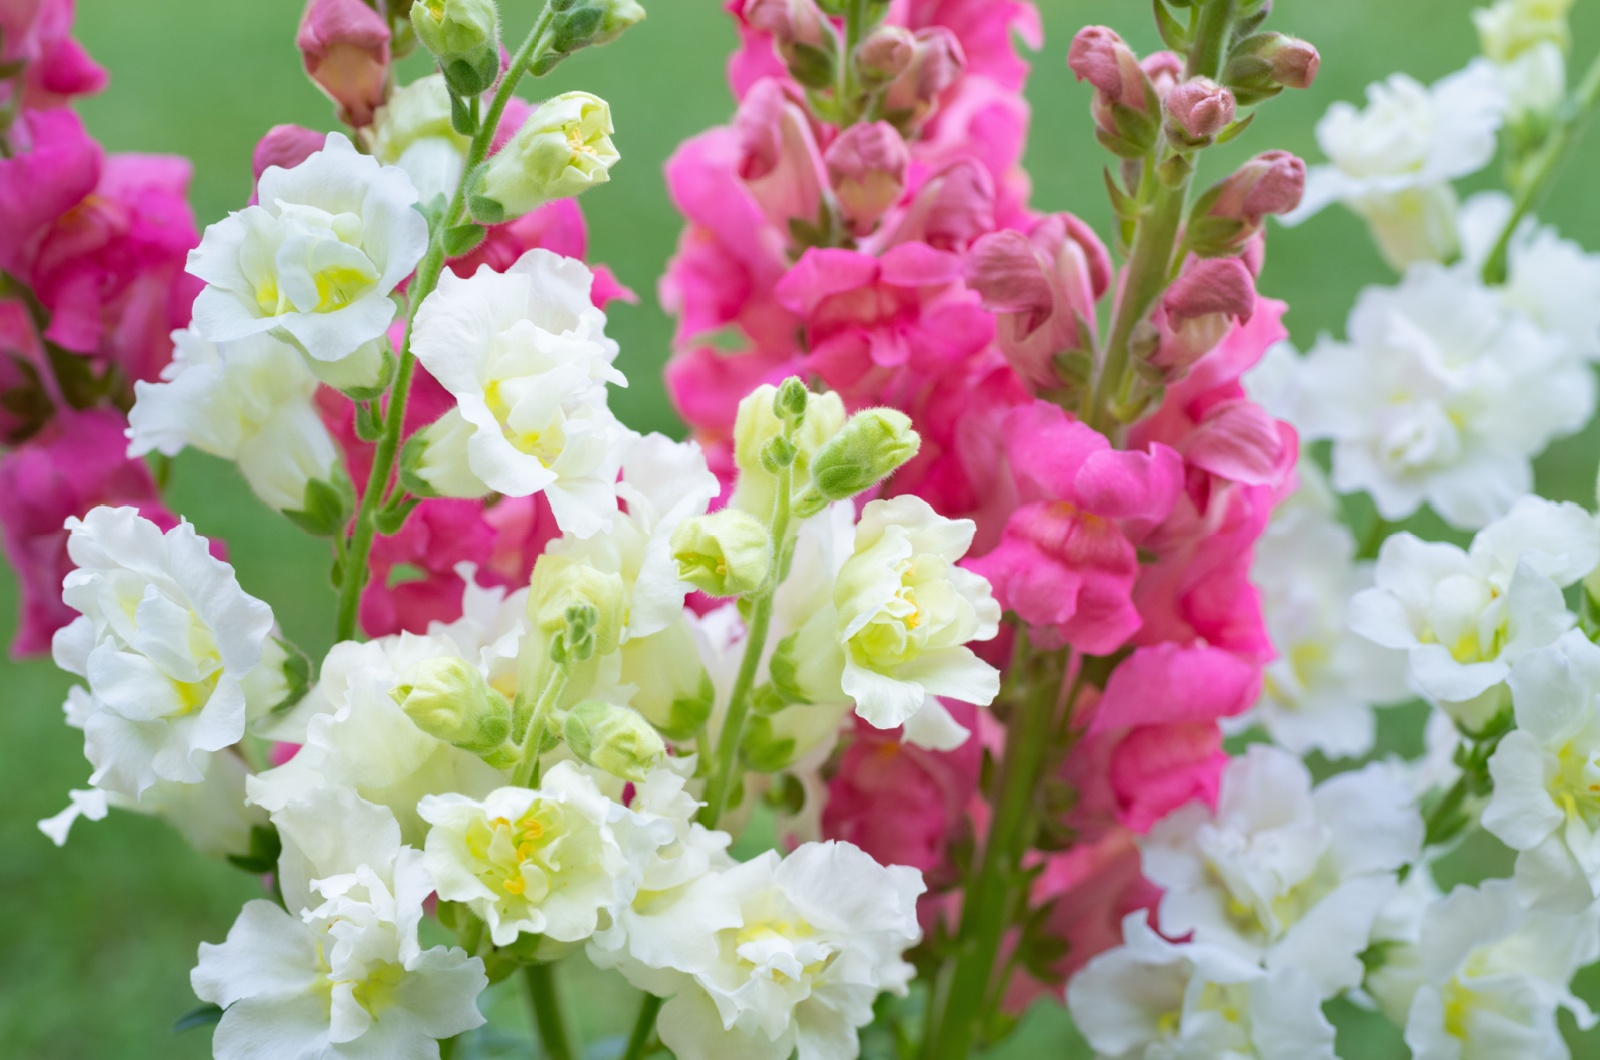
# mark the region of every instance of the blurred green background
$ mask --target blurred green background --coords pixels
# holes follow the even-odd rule
[[[69,682],[47,662],[0,663],[5,694],[0,720],[0,1056],[9,1060],[172,1060],[209,1055],[206,1031],[171,1037],[172,1020],[195,1004],[186,980],[200,940],[220,941],[242,902],[259,893],[255,880],[194,854],[156,822],[130,815],[79,826],[66,850],[53,849],[33,823],[65,806],[67,789],[87,780],[80,736],[62,725],[58,708]],[[193,203],[202,226],[243,204],[250,188],[249,153],[262,132],[278,122],[333,128],[331,108],[303,77],[293,40],[300,0],[80,0],[79,36],[113,76],[108,92],[81,105],[90,129],[112,150],[180,153],[195,160]],[[646,0],[651,19],[610,48],[579,56],[525,95],[582,87],[612,101],[623,159],[610,184],[585,197],[594,261],[609,263],[642,297],[639,307],[617,306],[612,325],[632,387],[613,401],[623,418],[640,429],[675,429],[659,381],[671,328],[654,301],[655,283],[680,228],[660,178],[660,166],[680,140],[729,116],[731,106],[722,71],[734,37],[721,0]],[[1241,143],[1210,165],[1219,177],[1227,159],[1275,146],[1316,158],[1312,127],[1330,101],[1358,98],[1367,83],[1400,68],[1427,82],[1460,66],[1476,49],[1467,0],[1279,0],[1272,26],[1315,42],[1325,60],[1315,89],[1270,103]],[[205,457],[179,460],[172,503],[205,534],[225,537],[244,587],[271,602],[287,634],[315,655],[328,647],[334,609],[324,548],[262,510],[228,468]],[[1098,172],[1107,160],[1091,139],[1086,89],[1074,84],[1062,61],[1074,30],[1090,21],[1112,24],[1142,52],[1155,46],[1148,4],[1121,0],[1042,0],[1048,36],[1030,90],[1036,124],[1029,160],[1040,210],[1075,210],[1107,232],[1108,211]],[[1289,321],[1302,348],[1321,330],[1338,331],[1358,289],[1389,277],[1354,218],[1332,210],[1300,229],[1274,231],[1262,289],[1293,304]],[[1578,241],[1600,247],[1600,199],[1589,191],[1600,155],[1598,135],[1569,164],[1542,215]],[[1542,492],[1591,504],[1599,438],[1591,432],[1559,444],[1539,465]],[[1341,1056],[1369,1060],[1405,1055],[1395,1035],[1347,1007],[1341,1011]],[[584,981],[582,1018],[592,1035],[620,1034],[633,1014],[613,982]],[[1064,1056],[1059,1018],[1037,1013],[1006,1054]],[[1575,15],[1575,66],[1600,49],[1600,4],[1580,4]],[[1458,856],[1452,871],[1470,876],[1505,859],[1490,843]],[[0,563],[0,641],[10,641],[14,619],[15,582]],[[518,33],[532,22],[535,0],[503,0],[508,24]],[[1600,1057],[1600,1036],[1588,1035],[1576,1055]],[[518,999],[501,994],[492,1003],[512,1014]]]

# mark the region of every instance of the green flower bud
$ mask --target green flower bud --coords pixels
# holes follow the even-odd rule
[[[441,71],[457,94],[464,97],[475,96],[487,90],[499,76],[499,48],[498,13],[493,0],[416,0],[410,11],[411,23],[418,39],[438,60]]]
[[[553,644],[559,637],[569,651],[581,644],[595,656],[605,656],[617,651],[624,625],[625,587],[620,574],[604,572],[583,562],[565,556],[546,553],[538,558],[532,578],[528,614],[536,632]]]
[[[609,169],[621,158],[609,136],[614,131],[608,104],[600,98],[585,92],[568,92],[545,102],[474,178],[468,205],[475,220],[485,224],[496,224],[522,216],[551,201],[575,196],[609,179]]]
[[[512,708],[506,697],[490,687],[478,669],[461,658],[445,657],[426,660],[414,667],[407,682],[391,691],[391,695],[422,732],[482,757],[499,759],[509,755],[514,762],[516,750],[509,742],[512,732]]]
[[[686,520],[674,530],[670,541],[678,577],[713,597],[736,597],[755,591],[766,581],[773,563],[773,545],[767,526],[744,510],[725,508],[715,513]]]
[[[637,0],[595,0],[589,6],[598,8],[600,12],[598,24],[583,40],[575,42],[577,47],[609,44],[628,29],[647,18],[647,12]]]
[[[851,417],[844,429],[817,452],[811,464],[811,485],[806,497],[819,510],[826,502],[848,499],[873,487],[914,457],[920,449],[920,438],[906,415],[894,409],[880,408],[866,410]]]
[[[340,360],[331,362],[305,357],[305,362],[320,382],[341,392],[355,401],[372,401],[382,396],[393,382],[398,363],[386,338],[380,337],[357,348],[355,352]]]
[[[735,460],[740,474],[730,505],[764,520],[771,519],[776,495],[776,472],[767,468],[763,459],[772,440],[784,437],[785,421],[778,411],[779,388],[764,384],[745,397],[740,403],[734,431]],[[848,416],[838,393],[808,395],[803,417],[792,431],[794,478],[799,483],[807,480],[813,454],[844,428]]]
[[[471,469],[468,460],[468,441],[475,430],[457,411],[453,409],[406,441],[401,457],[401,482],[405,489],[415,496],[427,498],[444,497],[475,500],[492,492]]]
[[[571,752],[582,761],[621,779],[640,782],[665,759],[666,748],[661,736],[642,715],[632,709],[596,700],[589,700],[577,704],[567,713],[564,725],[564,737]]]

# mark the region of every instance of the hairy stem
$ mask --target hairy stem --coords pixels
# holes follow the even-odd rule
[[[524,975],[539,1039],[543,1045],[543,1056],[553,1060],[576,1060],[582,1053],[574,1047],[564,1008],[559,997],[555,965],[536,963],[525,966]]]
[[[524,72],[544,42],[550,20],[548,10],[540,17],[502,77],[485,120],[473,138],[461,181],[443,215],[437,219],[431,232],[429,248],[412,281],[406,332],[393,388],[389,397],[384,428],[377,444],[369,477],[352,525],[350,544],[342,567],[336,630],[337,642],[355,638],[360,600],[368,576],[367,563],[377,531],[375,515],[385,503],[402,437],[406,407],[416,362],[410,346],[418,308],[437,286],[445,263],[444,236],[461,216],[473,170],[485,159],[500,119]]]
[[[1565,102],[1554,129],[1532,163],[1530,170],[1515,198],[1512,212],[1484,265],[1482,274],[1485,284],[1496,285],[1505,283],[1508,275],[1510,249],[1518,228],[1547,194],[1564,160],[1586,131],[1588,120],[1600,98],[1600,56],[1596,56],[1578,87]]]
[[[557,666],[548,680],[533,708],[522,742],[521,755],[513,775],[513,786],[527,788],[536,786],[539,780],[540,751],[546,720],[565,690],[569,679],[569,673],[565,666]]]

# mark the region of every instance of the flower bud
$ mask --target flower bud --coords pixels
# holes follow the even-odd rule
[[[966,55],[959,40],[951,30],[942,26],[933,26],[915,32],[911,63],[886,89],[882,104],[885,117],[902,129],[911,129],[920,125],[930,117],[943,93],[963,76],[967,64]]]
[[[735,508],[725,508],[717,512],[685,520],[672,533],[671,546],[678,577],[708,595],[720,598],[741,596],[756,591],[767,581],[773,562],[773,543],[766,525],[754,516]]]
[[[743,10],[747,24],[773,35],[777,49],[795,80],[809,88],[828,88],[834,83],[839,46],[837,34],[813,0],[748,0]]]
[[[1204,146],[1233,122],[1236,110],[1235,100],[1231,92],[1208,78],[1195,78],[1177,85],[1165,96],[1164,105],[1169,118],[1168,132],[1173,140],[1193,146]]]
[[[478,499],[486,496],[492,491],[469,467],[468,442],[476,430],[453,408],[433,423],[408,439],[401,453],[401,481],[407,491],[419,497],[434,498]]]
[[[612,42],[627,30],[645,20],[647,13],[644,7],[636,0],[600,0],[600,6],[603,13],[600,26],[588,43],[592,45],[602,45]]]
[[[1303,161],[1287,151],[1269,151],[1247,162],[1235,173],[1210,189],[1199,198],[1192,213],[1187,237],[1191,249],[1206,257],[1236,252],[1251,240],[1260,229],[1265,215],[1288,213],[1299,205],[1305,189],[1306,169]]]
[[[376,108],[383,102],[389,63],[390,30],[387,21],[363,0],[311,0],[305,11],[296,39],[308,76],[338,105],[341,120],[357,128],[368,125]]]
[[[1170,91],[1184,79],[1185,67],[1183,59],[1172,51],[1159,51],[1146,56],[1139,65],[1148,78],[1159,99],[1164,101]]]
[[[275,167],[292,169],[325,147],[327,134],[293,124],[276,125],[259,141],[252,155],[252,171],[254,180],[258,181],[268,168]]]
[[[587,700],[576,705],[567,713],[563,727],[563,734],[569,750],[580,760],[616,777],[639,783],[666,758],[666,748],[661,736],[642,715],[631,709],[597,700]]]
[[[1256,294],[1253,277],[1245,263],[1235,256],[1191,260],[1163,297],[1160,343],[1152,362],[1166,373],[1169,381],[1174,381],[1199,359],[1218,345],[1236,322],[1248,322],[1255,310]]]
[[[1068,65],[1078,80],[1090,83],[1096,91],[1091,109],[1097,125],[1097,137],[1108,149],[1124,158],[1139,158],[1154,148],[1159,128],[1157,113],[1161,104],[1154,87],[1134,54],[1115,32],[1103,26],[1089,26],[1080,30],[1069,49]]]
[[[751,87],[735,116],[734,127],[740,153],[736,170],[768,218],[783,232],[788,232],[792,220],[815,224],[821,213],[823,180],[822,161],[809,116],[801,103],[789,96],[785,86],[777,79],[763,79]]]
[[[543,637],[547,644],[570,652],[579,641],[588,644],[591,657],[603,657],[617,650],[625,624],[626,591],[620,574],[603,571],[571,557],[546,553],[537,560],[531,582],[527,611],[535,633]]]
[[[1276,95],[1284,88],[1303,89],[1312,86],[1320,66],[1320,55],[1308,42],[1270,31],[1247,38],[1236,45],[1230,54],[1222,75],[1223,82],[1235,91],[1239,104],[1253,105]]]
[[[774,408],[779,389],[767,383],[755,389],[740,402],[734,429],[734,458],[740,475],[729,504],[764,521],[770,519],[775,507],[777,479],[763,464],[762,455],[772,440],[784,436],[785,424]],[[813,457],[820,447],[844,428],[847,417],[842,400],[836,392],[809,395],[804,418],[793,432],[792,442],[795,449],[793,464],[795,481],[806,481]]]
[[[1545,43],[1555,44],[1563,53],[1570,45],[1569,13],[1574,0],[1499,0],[1488,8],[1472,11],[1472,17],[1477,29],[1484,55],[1500,66],[1510,64],[1525,53]]]
[[[1018,374],[1033,388],[1052,391],[1064,385],[1059,360],[1064,354],[1093,347],[1096,303],[1110,284],[1111,263],[1109,253],[1090,227],[1069,213],[1043,218],[1028,235],[1012,230],[997,231],[976,241],[967,259],[966,284],[978,292],[986,308],[996,314],[1000,347]]]
[[[666,737],[679,740],[691,738],[708,722],[715,704],[715,687],[702,662],[694,633],[688,622],[679,619],[660,632],[641,637],[631,637],[620,649],[620,683],[638,688],[629,703]]]
[[[410,19],[418,39],[438,61],[439,68],[457,95],[464,97],[476,96],[487,90],[500,75],[499,19],[494,0],[415,0],[410,10]]]
[[[851,126],[830,145],[825,157],[830,181],[841,211],[858,237],[869,235],[876,227],[883,214],[896,204],[905,192],[911,160],[910,152],[902,136],[886,121]]]
[[[390,694],[417,726],[429,735],[480,756],[515,755],[515,749],[508,745],[512,732],[512,708],[505,696],[490,687],[476,667],[460,658],[440,657],[423,661],[411,670],[405,683],[392,690]]]
[[[885,23],[868,35],[857,47],[854,58],[858,75],[866,88],[874,89],[894,81],[909,69],[916,56],[916,38],[909,29]]]
[[[851,416],[844,429],[818,451],[811,464],[812,490],[827,502],[851,498],[873,487],[917,455],[921,444],[920,436],[912,427],[910,418],[898,410],[874,407]]]
[[[926,180],[902,215],[890,243],[923,242],[939,250],[965,252],[974,240],[996,229],[995,214],[997,196],[993,178],[987,169],[977,160],[959,159]]]
[[[506,146],[487,163],[477,178],[468,203],[474,219],[485,224],[496,224],[522,216],[549,202],[574,196],[609,179],[609,170],[620,158],[610,138],[613,128],[609,107],[604,100],[585,92],[567,92],[543,103],[529,118]]]

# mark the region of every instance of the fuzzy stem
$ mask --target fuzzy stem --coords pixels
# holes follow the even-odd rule
[[[576,1060],[582,1052],[574,1048],[564,1009],[559,998],[555,966],[550,964],[536,963],[525,966],[524,972],[529,998],[540,1040],[544,1048],[542,1055],[552,1060]]]
[[[1532,165],[1531,171],[1515,198],[1513,210],[1483,267],[1482,277],[1487,285],[1500,285],[1507,281],[1510,248],[1519,227],[1548,192],[1562,163],[1586,130],[1589,117],[1600,99],[1600,56],[1596,56],[1572,97],[1566,100],[1556,126]]]
[[[565,665],[557,665],[541,692],[532,710],[527,730],[523,737],[520,757],[513,775],[513,786],[527,788],[535,787],[539,780],[539,768],[542,739],[546,719],[564,692],[570,676]]]
[[[409,314],[395,381],[388,403],[384,430],[378,442],[366,488],[353,521],[350,546],[342,567],[335,640],[344,641],[355,638],[361,594],[368,576],[367,563],[377,531],[375,515],[386,500],[403,431],[406,408],[416,363],[411,345],[417,311],[437,285],[445,265],[444,236],[462,213],[472,173],[487,155],[501,117],[522,76],[544,42],[551,17],[548,7],[538,20],[501,79],[485,121],[472,140],[462,178],[448,207],[432,228],[428,250],[415,275],[409,295]]]

